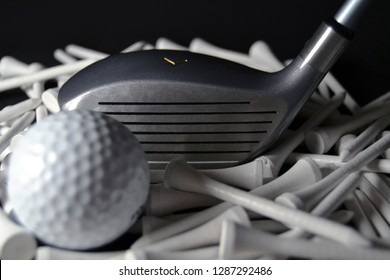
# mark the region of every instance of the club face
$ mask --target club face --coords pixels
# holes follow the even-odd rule
[[[152,167],[161,169],[172,159],[181,158],[197,166],[204,168],[231,166],[246,159],[251,152],[267,148],[275,139],[288,111],[288,105],[284,99],[261,91],[257,87],[258,71],[239,65],[221,60],[209,60],[204,56],[181,52],[178,58],[176,52],[164,51],[166,52],[150,52],[155,58],[147,56],[139,61],[136,59],[121,65],[104,62],[92,66],[82,71],[68,82],[60,91],[59,100],[62,108],[68,110],[80,108],[102,112],[120,121],[132,131],[142,145]],[[187,60],[184,65],[171,65],[161,60],[165,57],[172,57],[177,61]],[[149,59],[159,60],[157,65],[148,64]],[[137,70],[146,71],[143,77]],[[116,74],[109,70],[116,66]]]

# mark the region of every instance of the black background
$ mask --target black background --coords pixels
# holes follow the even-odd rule
[[[40,62],[47,66],[59,64],[53,59],[53,51],[72,43],[109,53],[117,53],[136,41],[144,40],[154,43],[156,39],[163,36],[183,45],[188,45],[194,37],[200,37],[216,45],[238,51],[247,52],[254,41],[265,40],[281,60],[295,57],[323,19],[333,16],[344,0],[231,0],[219,1],[213,0],[203,1],[167,0],[163,1],[151,0],[126,1],[122,0],[98,1],[0,0],[0,56],[11,55],[27,63]],[[375,0],[360,24],[350,48],[336,64],[332,71],[337,78],[361,105],[390,90],[390,17],[390,0]],[[18,91],[0,92],[0,107],[22,100],[26,97]],[[111,249],[123,249],[123,244],[130,246],[132,241],[126,236],[105,247]]]
[[[188,45],[193,37],[200,37],[216,45],[238,51],[247,52],[252,43],[258,40],[264,40],[269,44],[277,56],[283,60],[295,57],[323,19],[332,16],[342,4],[343,0],[321,0],[313,1],[296,0],[284,1],[280,0],[200,1],[159,1],[155,0],[129,1],[112,0],[108,1],[56,1],[40,0],[34,1],[0,0],[0,56],[10,55],[29,63],[37,61],[49,67],[58,64],[53,57],[53,51],[72,43],[109,53],[118,52],[136,41],[145,40],[154,44],[157,38],[164,36],[182,45]],[[332,71],[338,79],[360,103],[364,104],[376,97],[390,90],[390,38],[390,0],[376,0],[367,12],[360,25],[351,46]],[[0,93],[0,104],[8,103],[12,92]]]

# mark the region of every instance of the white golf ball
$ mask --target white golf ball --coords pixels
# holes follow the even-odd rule
[[[34,125],[29,129],[11,156],[9,170],[9,180],[7,189],[9,200],[19,221],[45,243],[59,247],[80,250],[100,247],[116,239],[129,229],[141,213],[149,191],[149,174],[147,161],[141,146],[131,132],[119,122],[101,113],[78,110],[63,112],[53,115]]]

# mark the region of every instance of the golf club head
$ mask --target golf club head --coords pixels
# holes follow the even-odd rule
[[[300,100],[294,100],[294,104],[270,88],[285,83],[281,81],[274,85],[270,81],[270,74],[260,72],[250,68],[224,60],[204,55],[181,51],[163,51],[151,50],[111,56],[80,72],[60,89],[59,100],[62,108],[68,110],[82,108],[102,112],[117,119],[129,128],[136,136],[148,157],[150,163],[156,165],[164,165],[172,159],[178,157],[183,158],[194,164],[221,166],[234,164],[243,160],[254,150],[264,150],[277,138],[282,127],[290,122],[289,117]],[[177,65],[170,64],[164,58],[175,61]],[[259,89],[260,80],[266,89]]]
[[[76,74],[59,91],[59,102],[62,110],[71,110],[79,108],[102,112],[120,121],[133,132],[143,147],[152,168],[162,168],[174,158],[181,158],[198,167],[205,168],[226,167],[253,160],[273,144],[289,124],[320,82],[328,70],[343,52],[349,42],[349,36],[336,21],[322,24],[298,56],[283,70],[273,73],[262,72],[233,62],[201,54],[175,50],[152,50],[113,55],[95,63]]]

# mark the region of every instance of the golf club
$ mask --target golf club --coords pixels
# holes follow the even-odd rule
[[[151,167],[162,168],[173,158],[181,158],[194,165],[203,168],[231,166],[251,161],[260,155],[274,143],[291,122],[305,102],[349,44],[358,21],[371,0],[347,0],[337,13],[335,17],[322,23],[300,53],[290,64],[280,71],[272,73],[263,72],[240,64],[206,55],[176,50],[151,50],[112,55],[87,67],[75,75],[61,88],[58,96],[60,105],[63,110],[73,110],[79,108],[102,112],[115,118],[124,124],[133,132],[144,149]]]

